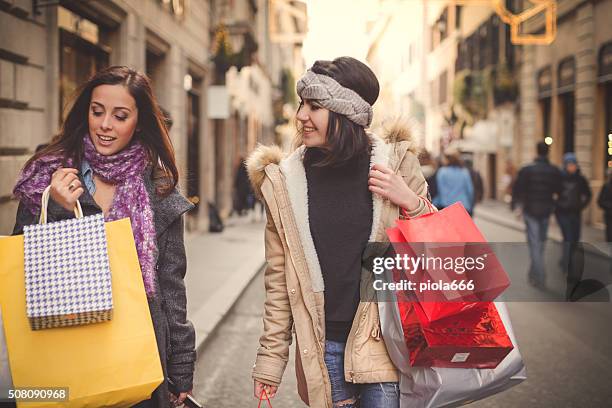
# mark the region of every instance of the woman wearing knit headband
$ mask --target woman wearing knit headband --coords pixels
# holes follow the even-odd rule
[[[362,270],[362,256],[368,242],[385,241],[385,228],[392,226],[401,215],[416,216],[430,211],[421,197],[427,195],[427,185],[423,177],[407,130],[397,126],[390,130],[384,140],[366,130],[372,122],[372,106],[378,97],[379,85],[374,73],[364,64],[350,57],[342,57],[331,61],[317,61],[297,83],[297,92],[302,100],[297,113],[299,146],[285,158],[278,147],[260,147],[248,160],[249,175],[257,191],[266,203],[268,219],[265,234],[267,268],[265,272],[266,299],[264,309],[264,328],[253,371],[255,397],[259,398],[264,390],[270,398],[276,394],[287,362],[293,332],[296,338],[296,369],[299,396],[312,407],[399,408],[398,371],[389,358],[381,333],[376,296],[372,288],[372,274]]]
[[[143,279],[164,373],[173,381],[180,393],[178,400],[168,392],[168,384],[165,380],[155,391],[149,400],[139,403],[137,407],[168,407],[171,400],[180,405],[192,388],[195,359],[195,331],[186,316],[186,294],[184,282],[186,260],[183,239],[183,214],[193,207],[177,190],[178,172],[165,118],[155,100],[148,78],[128,67],[114,66],[97,73],[81,87],[60,132],[45,149],[35,154],[26,164],[14,189],[14,195],[20,200],[14,233],[22,233],[24,226],[36,223],[39,217],[43,190],[50,185],[49,222],[75,217],[72,212],[78,199],[85,216],[102,212],[107,221],[130,218]]]

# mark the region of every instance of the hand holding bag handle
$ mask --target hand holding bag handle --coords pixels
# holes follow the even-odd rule
[[[429,213],[421,215],[422,216],[426,216],[437,211],[433,206],[431,202],[426,198],[422,196],[419,195],[418,198],[425,203],[429,210]],[[407,219],[411,219],[416,217],[410,217],[407,210],[404,208],[400,207],[400,211],[402,216]]]
[[[261,391],[258,407],[259,408],[263,407],[262,406],[262,402],[265,400],[268,404],[270,408],[272,408],[272,405],[265,389],[262,389],[262,393]]]
[[[41,203],[41,211],[39,220],[39,224],[47,224],[47,214],[48,204],[50,196],[50,190],[51,186],[48,186],[43,192]],[[79,201],[77,200],[74,210],[73,210],[76,218],[83,218],[83,212]]]

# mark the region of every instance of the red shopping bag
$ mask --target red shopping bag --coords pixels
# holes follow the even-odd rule
[[[389,238],[394,244],[396,252],[423,259],[423,265],[411,274],[410,279],[420,284],[432,283],[426,290],[416,290],[415,294],[421,305],[422,309],[429,321],[435,321],[468,310],[477,302],[491,302],[509,286],[510,281],[503,267],[479,230],[461,203],[456,203],[442,210],[411,219],[395,221],[402,237],[398,236],[397,229],[388,229]],[[467,270],[464,266],[468,259],[473,269]],[[436,261],[451,259],[451,264]],[[435,289],[438,282],[441,288],[443,283],[445,288]],[[402,244],[401,238],[407,243]],[[479,270],[475,265],[482,266]],[[445,265],[451,265],[450,269]]]
[[[513,345],[493,302],[478,303],[472,308],[459,314],[432,322],[429,321],[418,302],[403,302],[398,302],[404,337],[410,354],[409,358],[411,366],[459,368],[495,368],[506,356],[513,349]]]
[[[263,401],[267,401],[269,408],[272,408],[272,406],[269,398],[265,389],[262,389],[262,391],[260,394],[258,408],[260,408],[262,407],[262,403]]]

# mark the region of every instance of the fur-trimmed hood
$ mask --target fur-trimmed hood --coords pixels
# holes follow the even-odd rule
[[[255,193],[261,199],[261,186],[265,178],[265,169],[268,164],[279,164],[287,156],[278,145],[265,146],[260,144],[249,156],[246,162],[247,172]],[[416,154],[417,150],[417,143],[413,138],[407,125],[402,119],[398,119],[383,127],[382,140],[388,144],[394,144],[404,142],[408,151]]]

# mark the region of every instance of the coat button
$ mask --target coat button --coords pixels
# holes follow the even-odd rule
[[[291,294],[295,294],[296,292],[296,290],[294,289],[292,289],[290,290]]]
[[[304,349],[303,352],[303,354],[308,354],[308,349]]]

